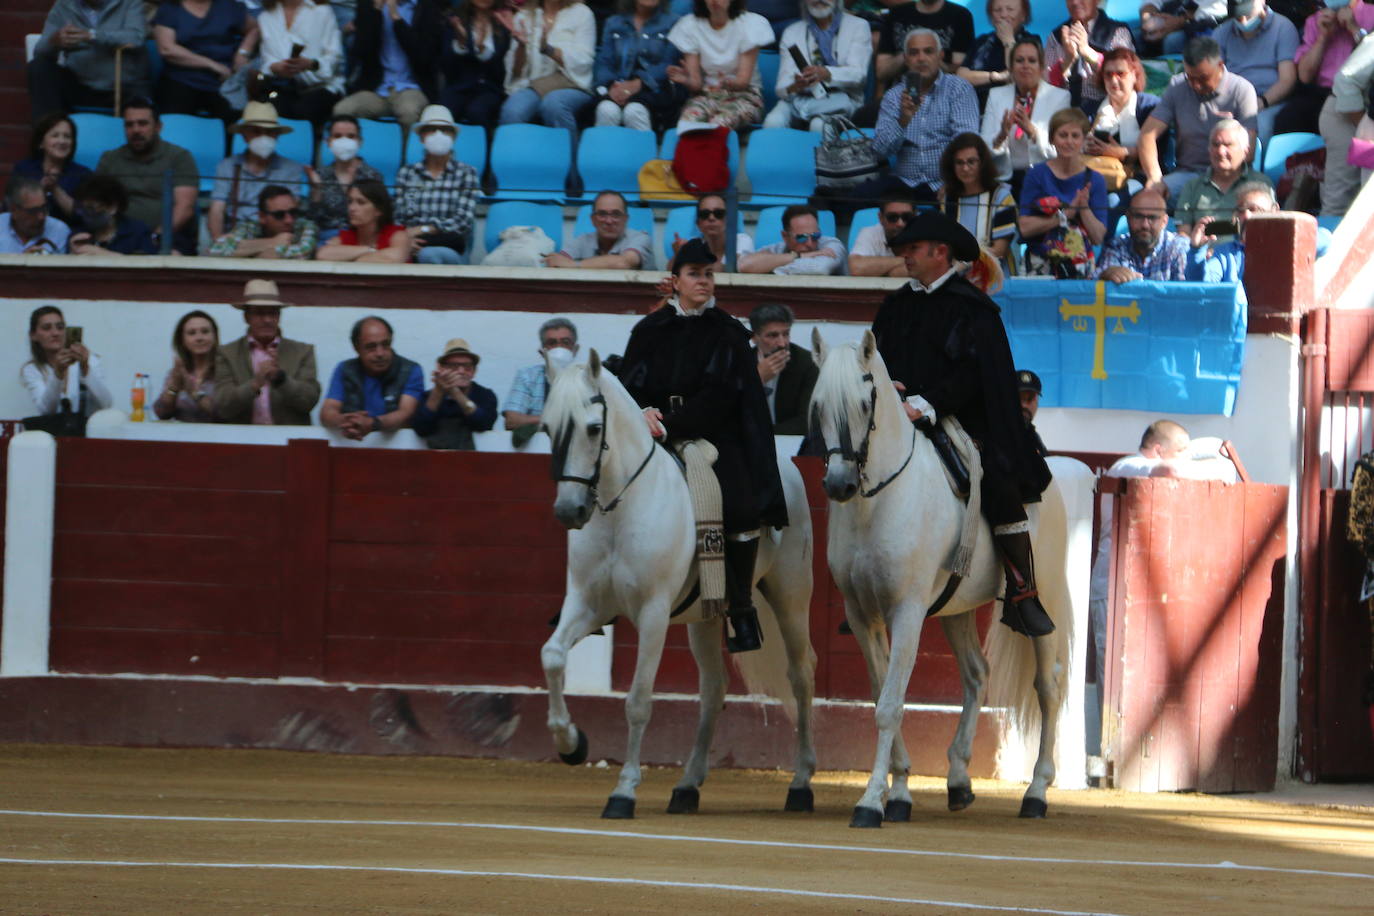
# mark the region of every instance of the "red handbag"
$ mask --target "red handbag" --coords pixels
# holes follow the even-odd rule
[[[730,131],[728,127],[718,126],[711,129],[693,130],[679,136],[673,159],[673,171],[683,189],[695,195],[720,192],[728,187],[730,180],[727,139]]]

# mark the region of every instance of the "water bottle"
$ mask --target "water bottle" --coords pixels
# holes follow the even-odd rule
[[[147,376],[141,373],[136,373],[130,393],[131,412],[129,418],[131,422],[143,422],[145,418],[145,407],[148,389]]]

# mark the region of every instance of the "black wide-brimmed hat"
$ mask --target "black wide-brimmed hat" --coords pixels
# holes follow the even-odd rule
[[[684,243],[680,248],[673,259],[670,272],[676,275],[685,264],[713,264],[717,262],[717,258],[708,245],[702,238],[693,238]]]
[[[1037,395],[1042,394],[1043,389],[1041,380],[1037,374],[1031,370],[1023,369],[1017,371],[1018,386],[1018,390],[1023,391],[1034,391]]]
[[[980,256],[980,246],[974,235],[957,221],[934,210],[925,210],[913,217],[896,237],[889,242],[889,248],[895,253],[905,246],[920,241],[932,241],[948,244],[955,260],[975,262]]]

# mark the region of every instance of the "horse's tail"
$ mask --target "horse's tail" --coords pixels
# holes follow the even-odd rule
[[[1093,474],[1079,462],[1055,458],[1055,479],[1043,495],[1035,532],[1036,578],[1042,604],[1057,624],[1054,633],[1047,636],[1054,661],[1050,674],[1059,697],[1056,763],[1061,787],[1081,787],[1084,778],[1083,693],[1071,687],[1084,681],[1079,671],[1085,660],[1081,648],[1086,638],[1088,613],[1086,595],[1089,561],[1085,550],[1069,550],[1069,544],[1091,543]],[[986,706],[1003,710],[997,765],[1000,778],[1029,780],[1038,754],[1040,727],[1039,697],[1035,685],[1037,666],[1034,642],[997,621],[990,628],[985,647],[990,667]],[[1082,587],[1071,590],[1070,583],[1077,583]]]
[[[749,693],[770,696],[780,701],[789,720],[795,722],[797,717],[796,702],[789,676],[788,653],[777,618],[777,613],[756,590],[754,598],[759,608],[759,619],[762,632],[762,648],[756,651],[733,654],[729,657],[742,678]],[[815,651],[807,647],[813,672],[816,661]]]

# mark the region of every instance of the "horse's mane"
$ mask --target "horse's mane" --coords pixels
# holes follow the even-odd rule
[[[596,389],[591,380],[589,365],[578,362],[563,369],[554,380],[546,398],[541,418],[552,440],[556,442],[562,429],[587,407]],[[606,398],[608,414],[620,412],[638,413],[638,408],[617,377],[603,366],[598,376],[600,393]],[[647,430],[641,422],[638,426],[647,435]]]
[[[831,347],[822,365],[813,393],[813,405],[844,405],[845,413],[867,406],[868,392],[863,377],[865,373],[860,360],[860,343],[850,342]],[[876,382],[890,381],[882,356],[875,351],[870,361],[870,370]],[[878,388],[888,387],[880,384]]]

